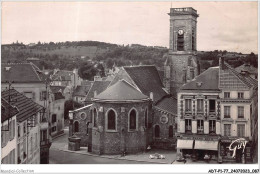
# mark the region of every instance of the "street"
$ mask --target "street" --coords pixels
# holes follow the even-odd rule
[[[153,164],[149,162],[143,162],[131,160],[117,159],[106,158],[102,157],[89,155],[85,154],[81,154],[70,152],[63,151],[59,150],[60,148],[61,147],[67,144],[68,138],[68,128],[65,128],[64,131],[65,135],[59,137],[54,139],[51,146],[50,150],[49,161],[50,164]]]
[[[50,156],[49,161],[50,159],[50,164],[152,164],[148,162],[129,161],[127,160],[117,159],[111,159],[93,156],[91,156],[83,154],[79,154],[68,152],[66,152],[58,150],[51,148],[50,151]]]

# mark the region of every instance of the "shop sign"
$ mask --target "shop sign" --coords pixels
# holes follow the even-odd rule
[[[244,152],[246,145],[248,141],[247,140],[243,138],[238,138],[240,139],[237,139],[231,142],[230,147],[229,145],[229,150],[232,151],[233,151],[232,159],[233,158],[235,158],[236,154],[236,150],[241,149],[242,147],[243,151]]]

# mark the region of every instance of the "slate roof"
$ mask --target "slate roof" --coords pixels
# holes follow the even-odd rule
[[[12,117],[16,115],[19,112],[18,109],[10,105],[7,101],[2,98],[1,99],[1,123],[2,123],[7,120],[7,119]]]
[[[133,86],[124,80],[120,80],[113,85],[109,87],[104,91],[100,93],[100,94],[93,98],[93,100],[112,101],[123,101],[121,102],[128,101],[136,101],[145,100],[149,100],[149,97],[143,94]]]
[[[149,96],[151,91],[152,93],[153,91],[154,102],[156,102],[162,98],[164,96],[168,94],[163,90],[164,86],[163,85],[159,74],[158,71],[155,66],[151,65],[139,65],[141,66],[124,67],[125,70],[138,87],[141,90],[143,94]]]
[[[160,100],[156,103],[155,108],[160,109],[158,110],[164,111],[170,113],[174,115],[177,115],[177,99],[169,95],[168,95],[166,96],[165,96]]]
[[[245,71],[249,72],[251,74],[257,74],[258,73],[258,69],[251,65],[245,64],[242,65],[234,69],[236,70],[236,71],[240,73],[240,72]]]
[[[18,108],[19,112],[17,115],[17,119],[20,123],[21,122],[25,120],[39,112],[45,108],[31,100],[30,98],[28,98],[14,89],[10,89],[10,95],[12,96],[12,100],[16,102],[11,103],[13,104],[12,105]],[[4,100],[8,100],[9,95],[9,91],[8,90],[4,90],[1,95]]]
[[[64,93],[63,92],[66,87],[62,86],[50,86],[50,88],[52,92],[52,93],[56,93],[60,92]]]
[[[221,90],[217,87],[219,86],[219,67],[211,67],[209,68],[191,81],[183,85],[180,89],[181,90]],[[247,86],[250,88],[251,87],[257,88],[258,87],[258,83],[257,80],[254,79],[249,76],[242,75],[229,65],[228,63],[224,62],[223,68],[227,68],[229,70],[238,78]],[[201,83],[201,85],[198,85],[198,83]]]
[[[219,82],[219,67],[211,67],[209,68],[198,76],[196,77],[191,81],[183,85],[180,89],[181,90],[212,90],[217,91],[219,90],[218,86]],[[197,85],[200,84],[202,85]]]
[[[73,96],[84,96],[85,97],[90,89],[91,87],[91,85],[86,85],[88,86],[77,86],[73,94]]]
[[[108,86],[110,83],[110,81],[94,81],[88,93],[87,94],[85,102],[91,102],[91,98],[95,97],[94,96],[94,91],[98,92],[97,93],[97,95],[104,91]]]
[[[258,81],[254,79],[249,76],[243,75],[238,72],[228,64],[229,63],[224,62],[224,66],[225,66],[235,75],[246,85],[250,88],[251,87],[257,88],[258,86]]]
[[[32,63],[2,63],[1,66],[1,82],[14,81],[14,83],[41,83],[45,81],[46,75],[40,71],[38,67]]]
[[[60,70],[58,71],[52,76],[52,80],[61,81],[70,81],[71,79],[71,75],[74,73],[71,71],[64,70]]]
[[[93,83],[93,81],[84,80],[81,82],[81,86],[91,86]]]

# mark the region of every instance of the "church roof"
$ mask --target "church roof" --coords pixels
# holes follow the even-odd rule
[[[133,86],[127,82],[123,79],[124,80],[120,80],[95,97],[94,98],[93,100],[97,100],[114,101],[120,101],[124,102],[125,101],[134,101],[147,100],[150,98],[139,91]]]
[[[173,115],[177,115],[177,99],[169,95],[164,97],[156,103],[155,108],[161,110],[161,111],[169,113]]]
[[[89,86],[77,86],[73,94],[73,96],[84,96],[85,97],[90,89],[91,87],[91,85],[87,85]]]
[[[211,67],[209,68],[198,76],[193,79],[193,80],[183,85],[180,89],[181,90],[212,90],[217,91],[219,90],[218,86],[219,82],[219,67]]]
[[[85,102],[91,102],[91,100],[94,96],[94,92],[96,91],[97,95],[104,91],[108,86],[110,83],[110,81],[94,81],[90,89],[87,94]]]
[[[156,102],[162,98],[164,96],[168,94],[163,90],[164,86],[163,85],[158,71],[155,66],[151,65],[143,65],[141,66],[134,66],[124,67],[125,71],[127,72],[130,77],[141,91],[143,94],[149,96],[151,91],[152,93],[153,91],[154,101],[155,102]]]

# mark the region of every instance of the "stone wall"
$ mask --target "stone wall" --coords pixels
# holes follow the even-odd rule
[[[89,135],[90,131],[88,129],[92,127],[92,122],[91,124],[92,118],[90,107],[88,107],[81,110],[74,112],[74,124],[76,120],[77,121],[79,122],[79,132],[72,132],[75,134],[79,137],[81,138],[80,146],[86,146],[84,147],[88,146],[89,143],[91,143],[89,139]],[[87,114],[86,115],[85,117],[80,116],[83,114]]]
[[[134,153],[139,152],[145,150],[149,140],[147,136],[148,129],[145,128],[145,109],[148,108],[149,110],[149,102],[133,103],[100,103],[94,102],[92,109],[96,108],[98,112],[98,116],[97,127],[92,128],[92,152],[98,154],[120,154],[125,151],[127,153]],[[105,120],[106,114],[110,109],[111,107],[116,111],[117,117],[117,122],[116,131],[113,132],[106,130]],[[128,115],[132,108],[136,108],[137,112],[138,123],[137,130],[133,131],[128,130]],[[148,109],[148,119],[149,117],[149,111]]]
[[[152,134],[153,140],[153,146],[154,148],[169,149],[175,149],[176,143],[175,131],[176,132],[175,116],[170,114],[166,114],[157,110],[154,111],[153,128],[153,136]],[[155,137],[155,126],[158,125],[159,125],[160,129],[160,135],[159,137]],[[173,136],[171,139],[169,136],[169,126],[173,125]],[[162,117],[166,116],[167,120],[165,123],[162,119]]]

